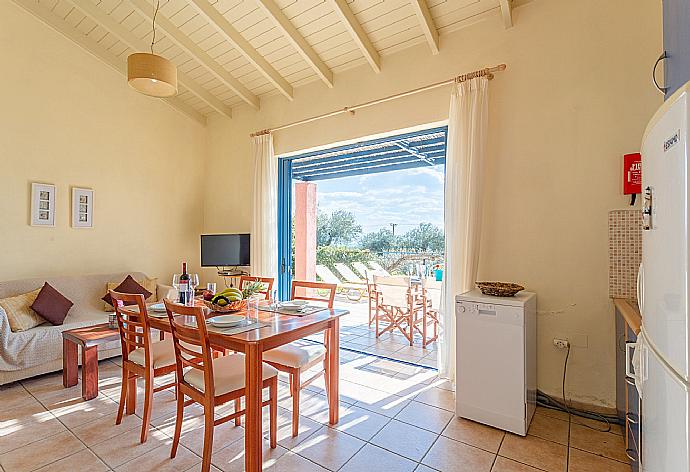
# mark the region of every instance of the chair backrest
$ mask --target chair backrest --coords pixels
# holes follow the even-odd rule
[[[301,281],[293,280],[291,294],[291,299],[296,300],[303,300],[327,302],[328,308],[333,308],[334,300],[337,288],[336,284],[317,282]],[[315,292],[317,296],[310,296]]]
[[[337,285],[342,284],[341,280],[326,266],[322,265],[316,265],[316,272],[319,278],[324,282]]]
[[[401,308],[411,306],[411,278],[407,276],[389,276],[373,275],[375,289],[380,293],[382,304]]]
[[[340,274],[344,277],[346,281],[353,283],[363,283],[362,279],[355,274],[346,264],[342,263],[335,263],[335,267]]]
[[[361,262],[354,262],[352,265],[353,267],[361,277],[367,278],[367,271],[371,271],[371,269],[369,268]]]
[[[138,348],[143,348],[145,356],[145,367],[148,369],[152,367],[153,363],[151,348],[151,341],[149,320],[144,297],[140,294],[135,294],[119,293],[111,290],[109,291],[115,310],[121,341],[123,361],[127,363],[130,352]],[[138,311],[137,315],[123,312],[123,307],[137,305]]]
[[[423,286],[426,293],[426,298],[431,301],[431,305],[432,309],[438,310],[440,306],[442,285],[442,282],[438,281],[428,278],[423,279]]]
[[[212,350],[210,344],[203,307],[199,306],[190,307],[170,302],[166,299],[164,301],[171,328],[176,359],[177,375],[177,381],[195,390],[207,398],[214,398],[215,390],[213,373]],[[184,370],[187,366],[203,372],[205,389],[202,393],[195,387],[184,380]],[[195,321],[194,325],[189,323],[189,317]],[[188,317],[186,321],[184,317]]]
[[[245,275],[241,275],[239,283],[239,289],[243,290],[247,284],[258,282],[262,284],[262,289],[258,293],[264,294],[264,299],[269,300],[274,282],[274,278],[270,277],[258,277]]]
[[[391,274],[386,270],[376,261],[368,261],[369,266],[376,271],[388,276]]]

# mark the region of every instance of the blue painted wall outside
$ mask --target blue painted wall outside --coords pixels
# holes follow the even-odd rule
[[[690,80],[690,0],[663,0],[663,25],[664,48],[668,56],[664,66],[664,83],[669,88],[666,94],[666,99],[681,86]]]

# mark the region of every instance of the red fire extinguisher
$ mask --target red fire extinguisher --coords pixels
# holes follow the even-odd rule
[[[635,204],[636,196],[637,194],[641,193],[642,178],[641,157],[641,153],[624,154],[623,191],[624,195],[631,195],[631,206]]]

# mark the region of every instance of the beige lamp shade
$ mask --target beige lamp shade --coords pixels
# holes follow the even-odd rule
[[[175,65],[168,60],[158,55],[147,53],[135,53],[128,56],[127,62],[128,68],[128,82],[130,86],[139,92],[151,96],[163,98],[173,96],[177,94],[177,70]]]

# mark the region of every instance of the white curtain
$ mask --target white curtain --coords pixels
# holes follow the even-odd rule
[[[488,118],[488,79],[483,76],[453,85],[450,105],[445,183],[445,204],[444,227],[446,240],[445,247],[445,268],[441,304],[442,330],[438,360],[440,376],[455,383],[456,335],[454,301],[456,295],[473,289],[478,267],[482,210],[482,186]]]
[[[251,271],[252,275],[267,277],[277,277],[278,255],[277,210],[278,162],[274,155],[273,139],[271,134],[264,134],[252,138],[252,152],[254,163],[253,213],[251,232]]]

